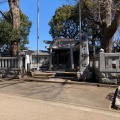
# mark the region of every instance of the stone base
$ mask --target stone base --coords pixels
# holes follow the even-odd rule
[[[113,84],[117,84],[117,79],[113,79],[105,78],[100,78],[99,82],[102,83],[106,83]]]
[[[81,77],[83,73],[78,71],[76,75],[76,79],[79,80],[81,80]]]
[[[106,83],[111,84],[120,84],[120,73],[105,73],[97,71],[95,72],[96,76],[97,80],[98,78],[98,82],[108,84]]]
[[[81,72],[78,71],[76,75],[76,79],[79,80],[87,80],[91,79],[92,75],[89,71]]]
[[[1,70],[0,73],[0,78],[4,78],[15,79],[21,79],[22,75],[21,76],[21,71],[19,70],[11,70],[13,71],[9,70]]]

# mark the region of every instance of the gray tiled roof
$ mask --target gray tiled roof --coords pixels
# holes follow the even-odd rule
[[[39,50],[39,55],[49,55],[49,51],[47,51]],[[35,51],[31,54],[33,55],[37,55],[37,50],[33,50]]]

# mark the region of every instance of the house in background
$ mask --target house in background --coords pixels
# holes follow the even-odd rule
[[[25,69],[25,71],[33,70],[37,70],[38,64],[37,59],[38,61],[38,55],[37,50],[32,51],[34,50],[24,50],[20,52],[20,54],[22,57],[23,69]],[[40,50],[39,53],[39,69],[40,67],[39,71],[41,69],[47,69],[48,68],[49,60],[49,52],[47,51]]]
[[[49,60],[49,51],[40,50],[39,53],[39,68],[41,69],[48,68]],[[31,65],[31,69],[37,69],[37,63],[38,55],[37,50],[36,50],[32,52],[31,56],[32,58],[30,63]]]

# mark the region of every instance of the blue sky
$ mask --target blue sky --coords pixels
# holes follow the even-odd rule
[[[64,4],[66,4],[69,2],[65,2],[68,0],[40,0],[40,50],[45,50],[45,46],[48,46],[42,42],[44,41],[42,40],[52,40],[52,38],[49,33],[49,30],[50,28],[48,24],[54,14],[56,9]],[[29,48],[27,49],[36,50],[37,48],[37,0],[19,0],[20,2],[20,7],[23,12],[24,13],[28,16],[30,21],[32,21],[32,25],[31,30],[29,37],[29,44],[27,45],[25,45]],[[8,4],[6,3],[0,5],[0,9],[4,11],[8,11],[9,9]]]
[[[54,14],[56,9],[64,4],[66,4],[69,2],[65,2],[68,0],[40,0],[40,50],[45,50],[45,46],[47,46],[47,45],[43,43],[43,40],[52,40],[52,39],[49,33],[49,29],[50,29],[48,24]],[[32,22],[31,33],[30,31],[29,40],[29,45],[27,45],[29,49],[34,50],[38,49],[37,48],[37,0],[20,0],[20,7],[22,10],[29,18]],[[8,5],[6,4],[2,4],[1,6],[0,4],[0,9],[4,10],[2,11],[7,11],[8,9]]]
[[[66,0],[40,0],[40,50],[45,50],[46,43],[45,45],[43,42],[43,40],[52,40],[52,39],[49,33],[49,29],[50,29],[48,24],[54,14],[56,9],[60,6],[61,6],[66,3]],[[20,7],[22,10],[29,18],[32,22],[32,26],[31,31],[29,37],[29,43],[30,41],[29,45],[26,45],[32,50],[36,50],[37,48],[37,0],[20,0]]]

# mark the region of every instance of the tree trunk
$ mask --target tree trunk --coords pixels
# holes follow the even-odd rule
[[[12,16],[12,23],[13,29],[14,29],[19,32],[17,33],[18,34],[18,38],[11,43],[11,55],[13,56],[17,56],[19,52],[20,48],[20,31],[19,31],[20,25],[20,13],[19,4],[19,0],[8,0],[9,5],[11,14]]]
[[[100,4],[100,8],[101,14],[100,12],[101,22],[101,27],[100,25],[101,29],[100,27],[101,31],[101,49],[102,47],[105,51],[106,52],[112,52],[112,36],[109,37],[107,32],[108,28],[111,24],[111,14],[112,16],[111,10],[112,0],[104,0],[104,4],[102,3]]]
[[[112,0],[103,0],[105,1],[101,4],[100,8],[101,8],[100,12],[101,10],[100,18],[101,16],[101,23],[100,27],[101,31],[101,49],[102,47],[105,51],[106,52],[111,53],[109,52],[113,52],[112,51],[113,44],[112,39],[120,24],[120,8],[119,4],[117,7],[116,5],[115,11],[115,15],[113,21],[112,18],[111,8],[112,4]]]

